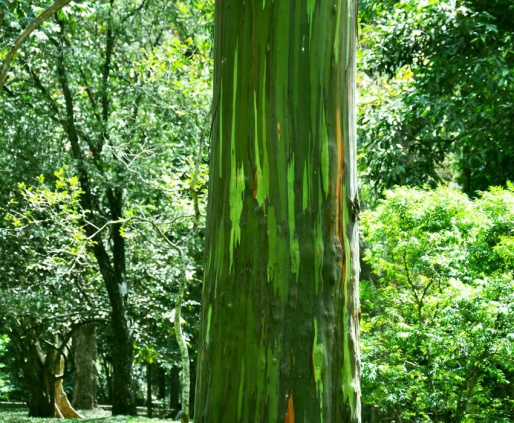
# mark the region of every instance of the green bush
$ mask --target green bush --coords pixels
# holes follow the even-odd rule
[[[9,382],[8,375],[5,371],[5,365],[2,359],[7,347],[8,341],[9,341],[7,335],[0,335],[0,400],[4,400],[8,398],[9,393],[11,389]]]
[[[364,239],[368,246],[366,259],[377,276],[376,281],[362,281],[362,320],[363,402],[381,414],[400,421],[419,422],[509,422],[514,420],[514,392],[510,385],[514,372],[514,191],[494,188],[473,200],[456,190],[441,187],[435,190],[400,187],[386,193],[386,197],[376,209],[363,214],[362,224]]]

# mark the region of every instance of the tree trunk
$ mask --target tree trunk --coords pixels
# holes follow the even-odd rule
[[[96,229],[102,225],[103,218],[93,211],[99,209],[101,200],[93,195],[88,169],[75,122],[73,96],[71,92],[65,64],[64,45],[62,40],[58,47],[57,73],[65,100],[66,118],[63,125],[71,145],[71,155],[76,163],[78,176],[83,193],[80,204],[87,213],[85,228],[87,235],[94,243],[92,249],[106,288],[112,310],[111,323],[113,334],[113,356],[112,411],[113,415],[136,415],[135,386],[132,375],[133,341],[129,324],[127,305],[128,288],[125,275],[125,248],[124,239],[121,234],[121,223],[110,224],[111,238],[108,244],[112,246],[109,254],[106,248],[101,232]],[[110,220],[117,222],[123,217],[123,199],[122,178],[123,172],[121,168],[114,169],[118,179],[106,191]],[[102,99],[102,119],[106,129],[109,115],[108,85],[111,59],[114,43],[111,21],[107,30],[105,60],[103,74]],[[97,164],[103,164],[99,156],[103,143],[108,137],[108,133],[103,133],[99,145],[88,145]],[[109,1],[111,14],[113,0]],[[65,22],[59,21],[63,30]],[[93,226],[88,222],[96,222]],[[61,36],[65,33],[61,30]]]
[[[166,371],[163,367],[159,366],[158,369],[158,398],[162,405],[165,405],[166,397]]]
[[[28,403],[30,417],[55,417],[55,412],[54,377],[53,367],[49,366],[47,358],[41,349],[39,343],[32,343],[29,347],[24,369],[24,376],[30,395]]]
[[[190,388],[190,366],[189,353],[186,338],[182,331],[181,322],[181,311],[187,284],[184,267],[182,268],[180,273],[179,290],[177,297],[175,311],[174,326],[176,338],[180,350],[181,362],[180,382],[181,388],[181,423],[189,423],[189,410]]]
[[[63,356],[61,355],[57,362],[55,366],[55,383],[54,387],[55,397],[55,416],[62,418],[84,418],[71,405],[65,392],[63,386],[63,380],[65,369],[65,361]]]
[[[216,0],[215,35],[214,114],[206,247],[206,263],[195,409],[195,422],[302,422],[360,422],[360,369],[358,339],[358,211],[355,132],[355,53],[357,9],[355,0],[318,1],[314,0],[245,2],[240,0]]]
[[[146,399],[147,407],[147,416],[149,417],[153,417],[153,411],[152,390],[152,363],[148,362],[146,363],[146,367],[147,375],[146,373],[147,389],[147,401]]]
[[[30,417],[49,417],[72,418],[82,418],[82,416],[74,410],[69,402],[63,387],[63,378],[65,369],[64,344],[57,348],[57,343],[58,339],[56,336],[54,340],[55,345],[49,347],[49,351],[45,354],[42,350],[39,342],[31,343],[28,349],[28,356],[25,363],[24,374],[30,393],[30,398],[28,402]]]
[[[170,370],[170,386],[169,395],[170,409],[174,410],[178,410],[178,406],[180,401],[180,369],[177,367],[172,367]]]
[[[75,408],[85,410],[93,410],[98,408],[97,401],[97,370],[96,366],[97,350],[96,327],[93,325],[85,325],[78,328],[75,332],[74,337],[75,351],[74,355],[75,369],[75,384],[72,403]]]
[[[124,239],[121,234],[121,222],[111,225],[112,255],[112,266],[106,267],[103,275],[112,309],[111,319],[113,334],[113,391],[112,396],[113,400],[112,415],[137,415],[135,392],[135,385],[132,374],[133,358],[133,340],[129,324],[127,305],[128,290],[125,267],[125,246]],[[107,190],[107,195],[112,221],[118,221],[123,215],[123,200],[121,186]],[[101,261],[100,269],[107,257],[102,256]]]

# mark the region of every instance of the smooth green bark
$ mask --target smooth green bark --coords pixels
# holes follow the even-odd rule
[[[360,403],[358,332],[358,252],[354,104],[355,78],[356,0],[265,0],[259,1],[217,0],[215,19],[214,115],[207,231],[206,265],[195,413],[195,422],[360,422]]]

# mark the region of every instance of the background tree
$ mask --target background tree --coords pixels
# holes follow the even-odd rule
[[[512,420],[514,411],[512,407],[513,393],[509,386],[514,371],[512,334],[514,323],[511,317],[513,300],[512,223],[514,215],[514,194],[512,190],[493,189],[473,201],[459,191],[442,187],[432,191],[426,189],[400,188],[386,192],[386,197],[374,211],[363,213],[364,240],[369,244],[367,259],[378,277],[376,281],[363,282],[363,395],[368,422],[388,418],[409,421],[459,422],[493,421],[507,422]]]
[[[502,0],[490,2],[478,0],[434,1],[361,1],[362,32],[361,37],[362,48],[361,63],[363,72],[360,87],[363,100],[359,119],[362,175],[374,187],[377,194],[397,184],[422,185],[428,182],[432,187],[452,180],[458,182],[466,193],[471,194],[514,179],[514,154],[511,129],[514,116],[513,94],[514,78],[514,57],[511,52],[514,47],[514,7],[509,0]]]
[[[206,171],[203,157],[207,147],[206,140],[210,73],[209,44],[209,2],[122,2],[97,5],[82,3],[64,8],[33,33],[15,59],[9,81],[2,94],[2,128],[0,140],[5,148],[2,188],[7,203],[22,181],[30,187],[42,173],[44,182],[33,190],[50,194],[56,181],[55,170],[67,165],[67,179],[75,181],[81,192],[75,214],[79,218],[70,223],[59,214],[59,204],[53,203],[44,224],[62,233],[53,249],[70,241],[74,248],[64,252],[76,267],[94,269],[89,279],[82,281],[87,294],[109,300],[118,329],[111,331],[110,342],[115,350],[105,354],[114,362],[114,379],[127,377],[125,381],[111,384],[115,391],[114,413],[134,413],[134,392],[130,379],[134,340],[141,339],[147,320],[128,325],[148,291],[146,284],[161,285],[159,300],[168,312],[174,307],[178,289],[174,284],[174,266],[191,267],[187,289],[200,298],[194,273],[201,267],[195,262],[200,254],[198,241],[202,231]],[[193,229],[195,235],[186,250],[195,259],[181,264],[176,252],[166,253],[157,234],[147,222],[159,228],[169,239],[174,240]],[[16,233],[5,244],[5,253],[16,249],[16,235],[27,234],[25,224],[34,225],[27,213],[27,201],[35,208],[34,199],[27,195],[17,209],[13,202],[11,224],[18,218],[20,226],[7,229]],[[24,5],[16,1],[9,10],[9,28],[22,27],[38,12],[40,4]],[[164,363],[170,362],[177,348],[169,345],[159,359]],[[198,314],[197,301],[186,299],[186,316]],[[153,273],[140,275],[139,258],[153,259],[145,264]],[[7,39],[16,37],[17,31],[3,29]],[[40,274],[30,274],[37,287]],[[161,317],[161,325],[170,324],[169,318]],[[41,236],[45,236],[46,226],[39,225]],[[191,324],[190,334],[194,335],[197,324]],[[129,292],[140,294],[131,299]],[[101,280],[104,288],[93,282]]]
[[[357,226],[358,202],[356,190],[354,121],[354,82],[356,19],[356,2],[294,2],[280,1],[248,4],[235,0],[216,2],[215,31],[214,117],[210,175],[205,276],[195,422],[240,421],[294,421],[295,417],[305,421],[360,422],[357,266]]]
[[[97,371],[96,367],[97,355],[96,325],[84,325],[77,328],[73,337],[74,348],[75,380],[75,384],[72,403],[75,408],[83,410],[90,410],[98,408],[97,397]]]

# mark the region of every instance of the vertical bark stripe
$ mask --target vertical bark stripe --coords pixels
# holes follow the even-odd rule
[[[285,423],[294,423],[295,421],[295,413],[293,399],[293,394],[291,393],[287,401],[287,407],[285,419]]]

